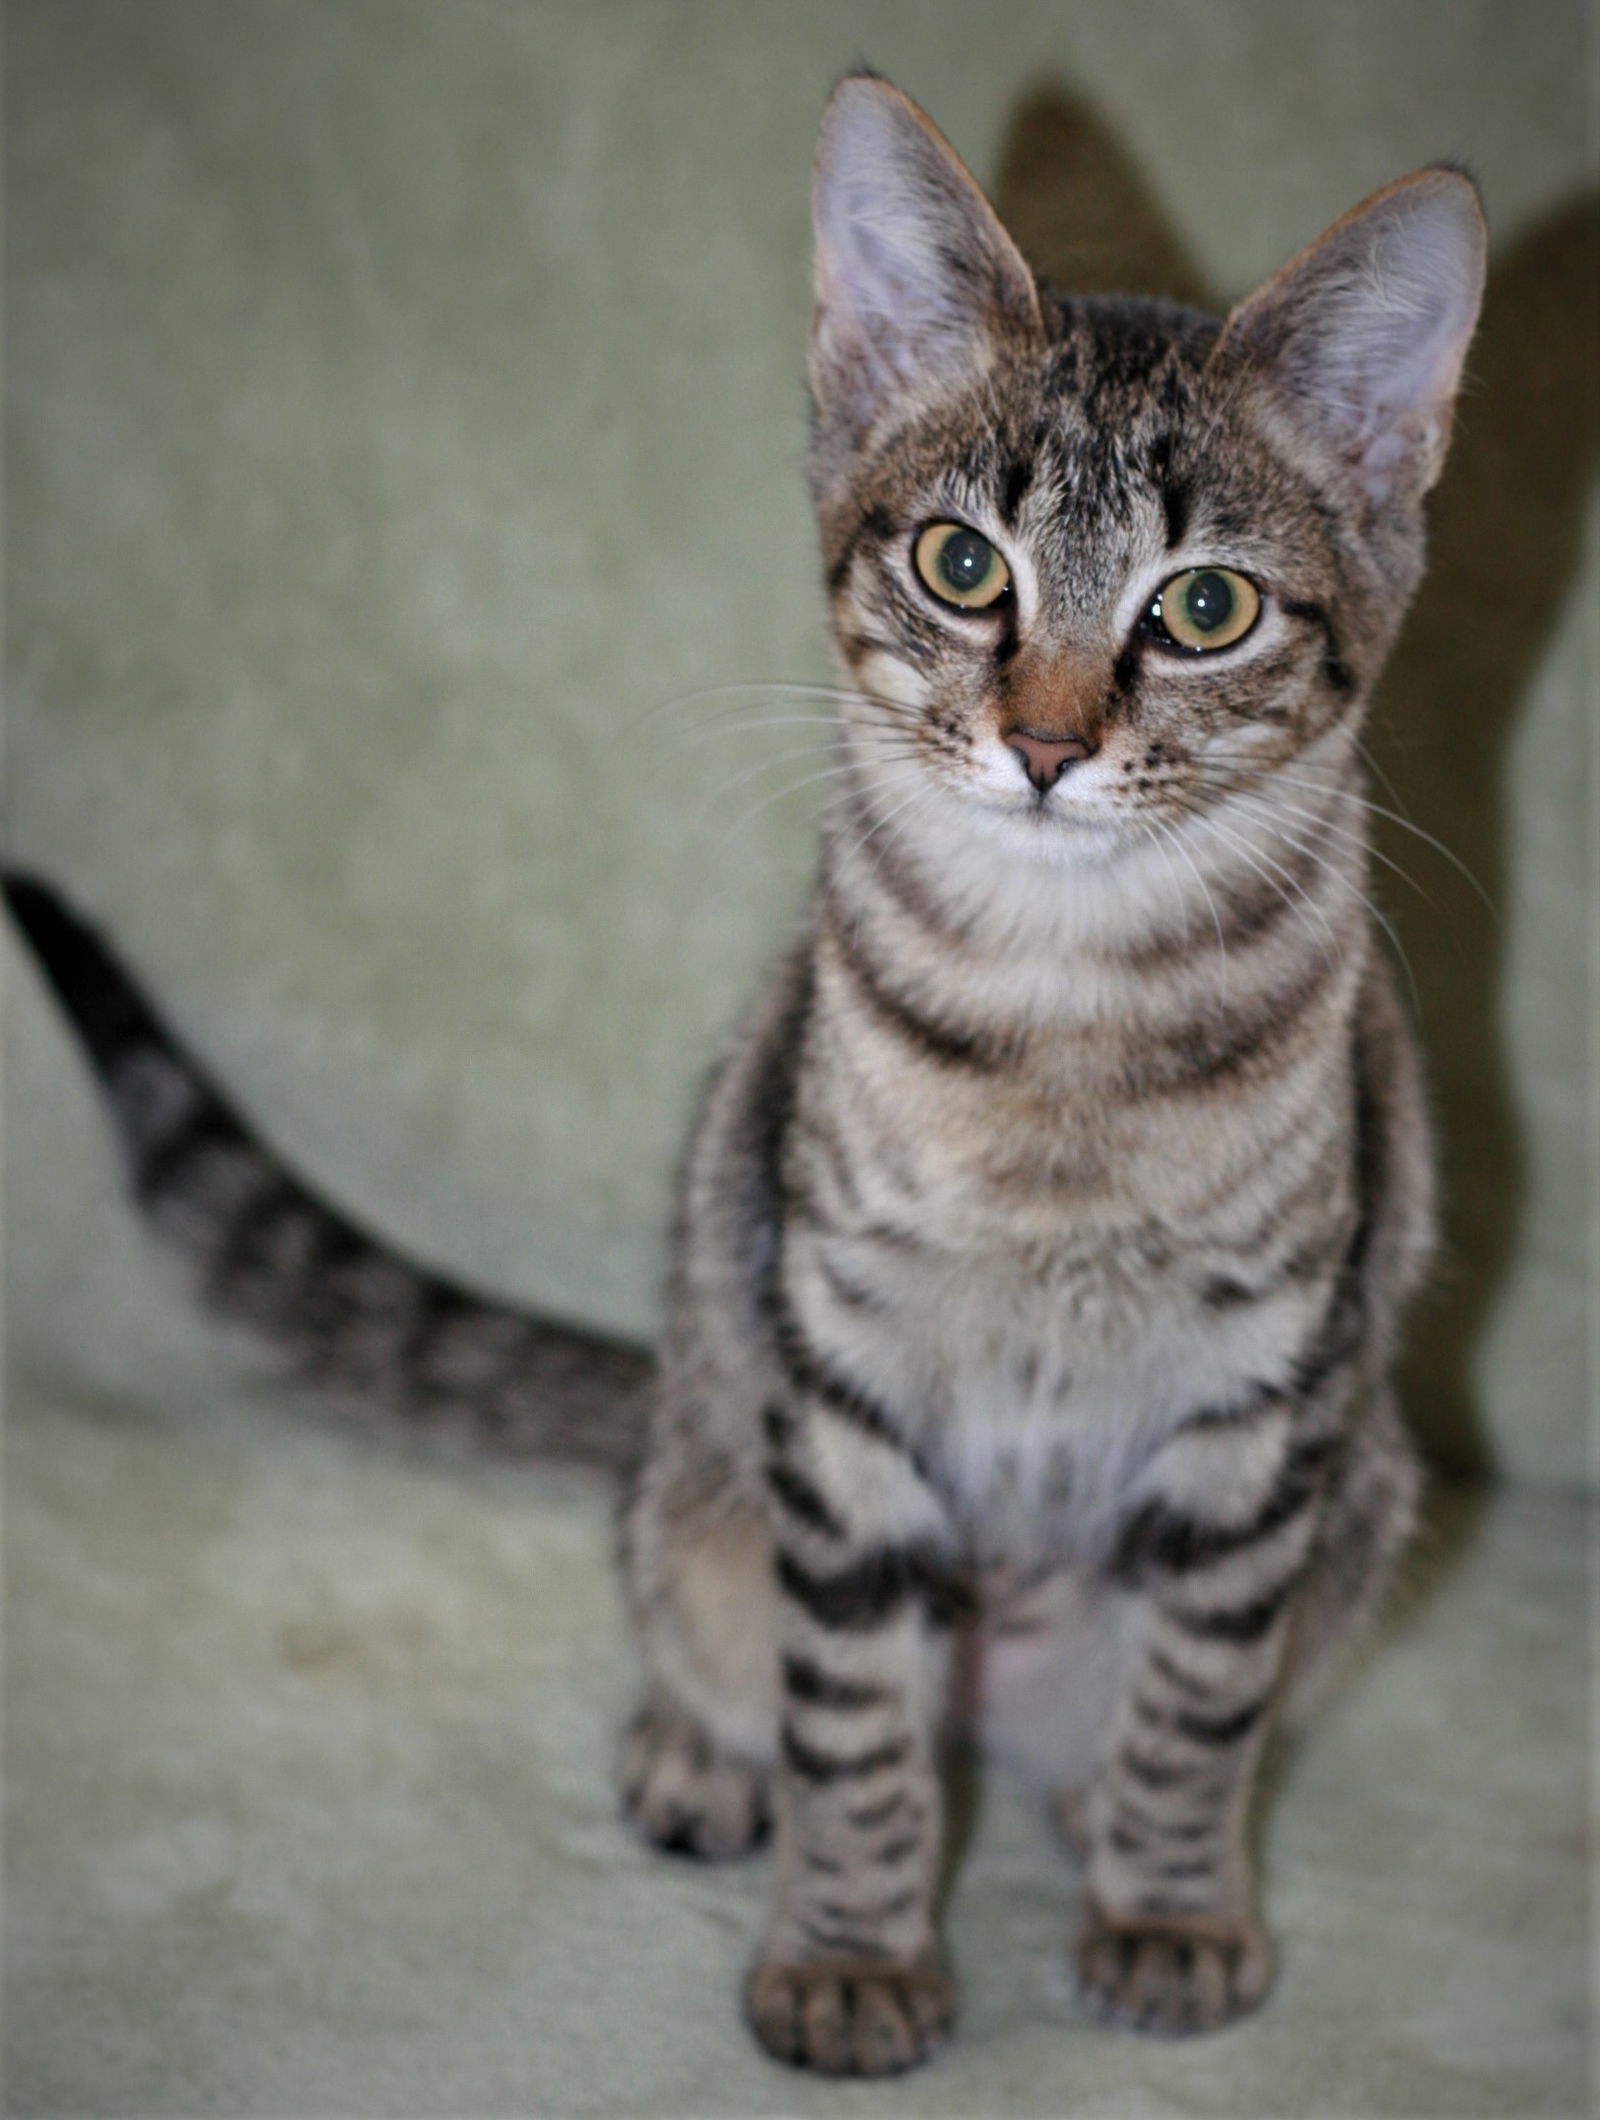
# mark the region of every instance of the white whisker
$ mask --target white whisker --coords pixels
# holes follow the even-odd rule
[[[1338,799],[1357,804],[1371,814],[1385,819],[1412,834],[1435,850],[1454,867],[1474,891],[1494,918],[1499,919],[1498,911],[1484,886],[1471,870],[1447,844],[1417,825],[1397,811],[1375,802],[1366,794],[1286,774],[1276,776],[1283,785],[1331,795]]]
[[[1369,834],[1359,828],[1339,823],[1301,805],[1276,801],[1269,797],[1237,793],[1234,799],[1257,812],[1271,823],[1285,816],[1302,819],[1316,827],[1318,832],[1330,834],[1352,845],[1361,847],[1367,856],[1390,869],[1411,887],[1431,908],[1433,901],[1418,881],[1397,862],[1372,845]],[[1296,839],[1285,831],[1284,836],[1302,850],[1310,851],[1310,844],[1304,837]]]
[[[1414,1007],[1420,1015],[1420,995],[1408,955],[1395,927],[1373,898],[1349,878],[1345,878],[1345,883],[1373,920],[1382,929],[1405,972]],[[1316,857],[1315,846],[1286,833],[1291,845]],[[1322,866],[1329,866],[1324,859]]]
[[[1325,913],[1288,869],[1248,843],[1240,834],[1230,832],[1213,813],[1205,813],[1194,820],[1198,827],[1208,829],[1229,846],[1294,910],[1294,903],[1288,894],[1291,889],[1301,901],[1306,914],[1319,922],[1327,937],[1324,954],[1331,970],[1336,970],[1339,956],[1338,938]],[[1271,871],[1284,879],[1283,883],[1275,883]]]
[[[1189,851],[1185,846],[1175,824],[1169,820],[1163,822],[1171,846],[1185,861],[1192,871],[1209,908],[1216,933],[1221,962],[1220,979],[1221,989],[1225,997],[1228,983],[1227,952],[1223,924],[1214,898],[1202,872]]]

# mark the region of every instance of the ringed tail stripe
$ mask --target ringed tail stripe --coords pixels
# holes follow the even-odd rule
[[[3,877],[8,906],[106,1092],[133,1197],[159,1236],[180,1255],[213,1311],[252,1330],[301,1382],[362,1403],[364,1428],[378,1412],[397,1436],[423,1443],[470,1434],[502,1456],[541,1457],[619,1469],[634,1462],[644,1439],[644,1391],[654,1364],[641,1347],[531,1316],[463,1287],[365,1233],[352,1218],[319,1200],[237,1116],[98,935],[39,878],[13,871]],[[448,1335],[460,1357],[464,1335],[489,1359],[462,1363],[472,1380],[450,1383],[434,1357]]]

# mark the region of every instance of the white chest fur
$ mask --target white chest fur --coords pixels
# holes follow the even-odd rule
[[[1025,1568],[1100,1553],[1161,1446],[1196,1413],[1232,1410],[1283,1378],[1313,1325],[1324,1293],[1297,1279],[1220,1313],[1203,1299],[1208,1259],[1153,1244],[1131,1229],[1120,1240],[1102,1230],[1091,1248],[1061,1243],[1048,1255],[1010,1251],[946,1259],[925,1250],[902,1255],[864,1238],[814,1238],[791,1255],[791,1284],[814,1331],[861,1384],[893,1411],[933,1469],[979,1561],[1002,1557]],[[868,1304],[840,1300],[840,1286],[873,1290]],[[1251,1467],[1241,1462],[1237,1477],[1250,1485]]]

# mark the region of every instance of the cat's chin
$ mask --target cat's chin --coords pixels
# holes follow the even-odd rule
[[[968,825],[990,845],[999,844],[1010,856],[1049,868],[1108,867],[1138,842],[1140,835],[1122,819],[1055,802],[1019,804],[970,799],[961,805]]]

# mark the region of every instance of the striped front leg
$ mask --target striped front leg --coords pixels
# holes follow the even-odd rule
[[[1173,1439],[1156,1463],[1154,1485],[1126,1520],[1112,1572],[1141,1597],[1136,1649],[1101,1773],[1091,1793],[1085,1920],[1076,1951],[1080,1987],[1097,2014],[1134,2028],[1171,2035],[1214,2029],[1257,2004],[1271,1979],[1271,1953],[1258,1919],[1247,1839],[1252,1783],[1282,1667],[1294,1599],[1309,1553],[1330,1445],[1328,1434],[1293,1418],[1288,1404],[1268,1399],[1237,1418],[1203,1417]]]
[[[773,1920],[747,1990],[750,2021],[761,2043],[779,2059],[828,2074],[885,2075],[925,2059],[949,2026],[954,1995],[934,1933],[934,1900],[942,1851],[943,1799],[938,1751],[955,1595],[942,1510],[899,1442],[810,1394],[794,1410],[768,1413],[769,1480],[782,1607],[782,1723],[777,1795],[779,1894]]]

